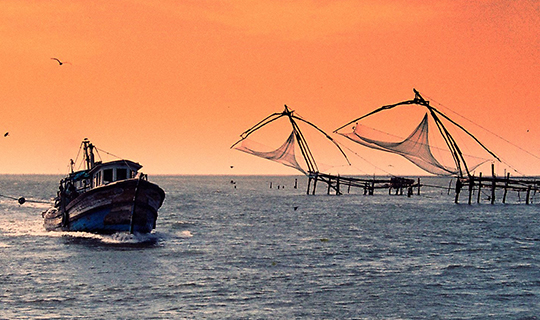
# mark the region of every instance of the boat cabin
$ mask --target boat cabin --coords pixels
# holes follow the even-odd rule
[[[137,175],[138,171],[142,166],[139,164],[129,160],[119,160],[103,163],[96,163],[93,168],[89,171],[89,175],[91,178],[91,186],[92,188],[108,184],[112,182],[133,178]]]

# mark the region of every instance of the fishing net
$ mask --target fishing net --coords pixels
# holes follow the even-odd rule
[[[293,130],[288,138],[280,147],[275,150],[269,151],[255,151],[260,150],[265,147],[249,139],[244,139],[239,145],[235,146],[235,149],[263,158],[277,162],[289,167],[295,168],[304,174],[306,174],[305,170],[301,167],[297,160],[295,153],[296,146],[297,144],[297,140]]]
[[[442,164],[434,157],[429,143],[428,132],[428,116],[426,113],[424,118],[412,133],[405,139],[399,142],[387,142],[376,139],[372,137],[367,137],[369,132],[373,137],[375,131],[368,132],[367,127],[357,123],[352,132],[348,133],[338,133],[353,141],[371,148],[401,155],[423,170],[436,175],[450,175],[457,174],[457,169],[446,166]]]

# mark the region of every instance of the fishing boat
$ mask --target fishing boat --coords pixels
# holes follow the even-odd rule
[[[158,212],[165,198],[165,192],[157,185],[148,181],[147,175],[139,171],[143,167],[139,164],[129,160],[123,159],[106,162],[96,161],[94,152],[98,150],[86,137],[81,144],[85,169],[76,171],[74,169],[75,163],[72,159],[70,172],[65,178],[61,179],[54,206],[42,213],[45,229],[49,231],[80,231],[104,234],[110,234],[119,232],[140,233],[148,233],[155,229]]]

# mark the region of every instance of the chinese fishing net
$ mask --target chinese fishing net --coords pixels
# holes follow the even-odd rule
[[[375,130],[369,130],[369,128],[357,123],[352,132],[346,133],[338,133],[359,144],[375,149],[401,155],[420,168],[430,173],[437,175],[453,175],[458,173],[457,169],[441,164],[434,156],[429,142],[428,115],[426,113],[419,125],[414,130],[406,139],[396,142],[387,142],[373,138]],[[371,137],[366,136],[370,133]]]
[[[278,148],[274,150],[268,151],[255,151],[260,150],[265,147],[249,139],[244,139],[239,145],[235,146],[235,149],[263,158],[277,162],[289,167],[295,168],[304,174],[306,174],[305,170],[301,166],[297,160],[295,152],[297,141],[293,130],[289,136],[287,140]]]

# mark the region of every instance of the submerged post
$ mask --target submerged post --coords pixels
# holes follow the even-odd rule
[[[469,178],[469,189],[468,204],[471,205],[472,201],[472,196],[474,184],[474,175],[471,175]]]
[[[510,173],[507,173],[504,189],[504,192],[502,201],[503,205],[506,201],[506,198],[507,194],[509,181],[510,177]]]
[[[316,172],[315,175],[313,187],[312,195],[315,195],[316,191],[316,186],[318,179],[318,172]]]
[[[496,179],[495,174],[494,164],[492,163],[491,167],[492,171],[492,180],[491,197],[491,204],[494,204],[495,200]]]
[[[479,173],[478,191],[477,199],[477,203],[480,203],[481,194],[482,182],[482,172]]]
[[[462,183],[460,178],[458,177],[456,181],[455,202],[457,205],[459,201],[459,195],[462,187]]]

